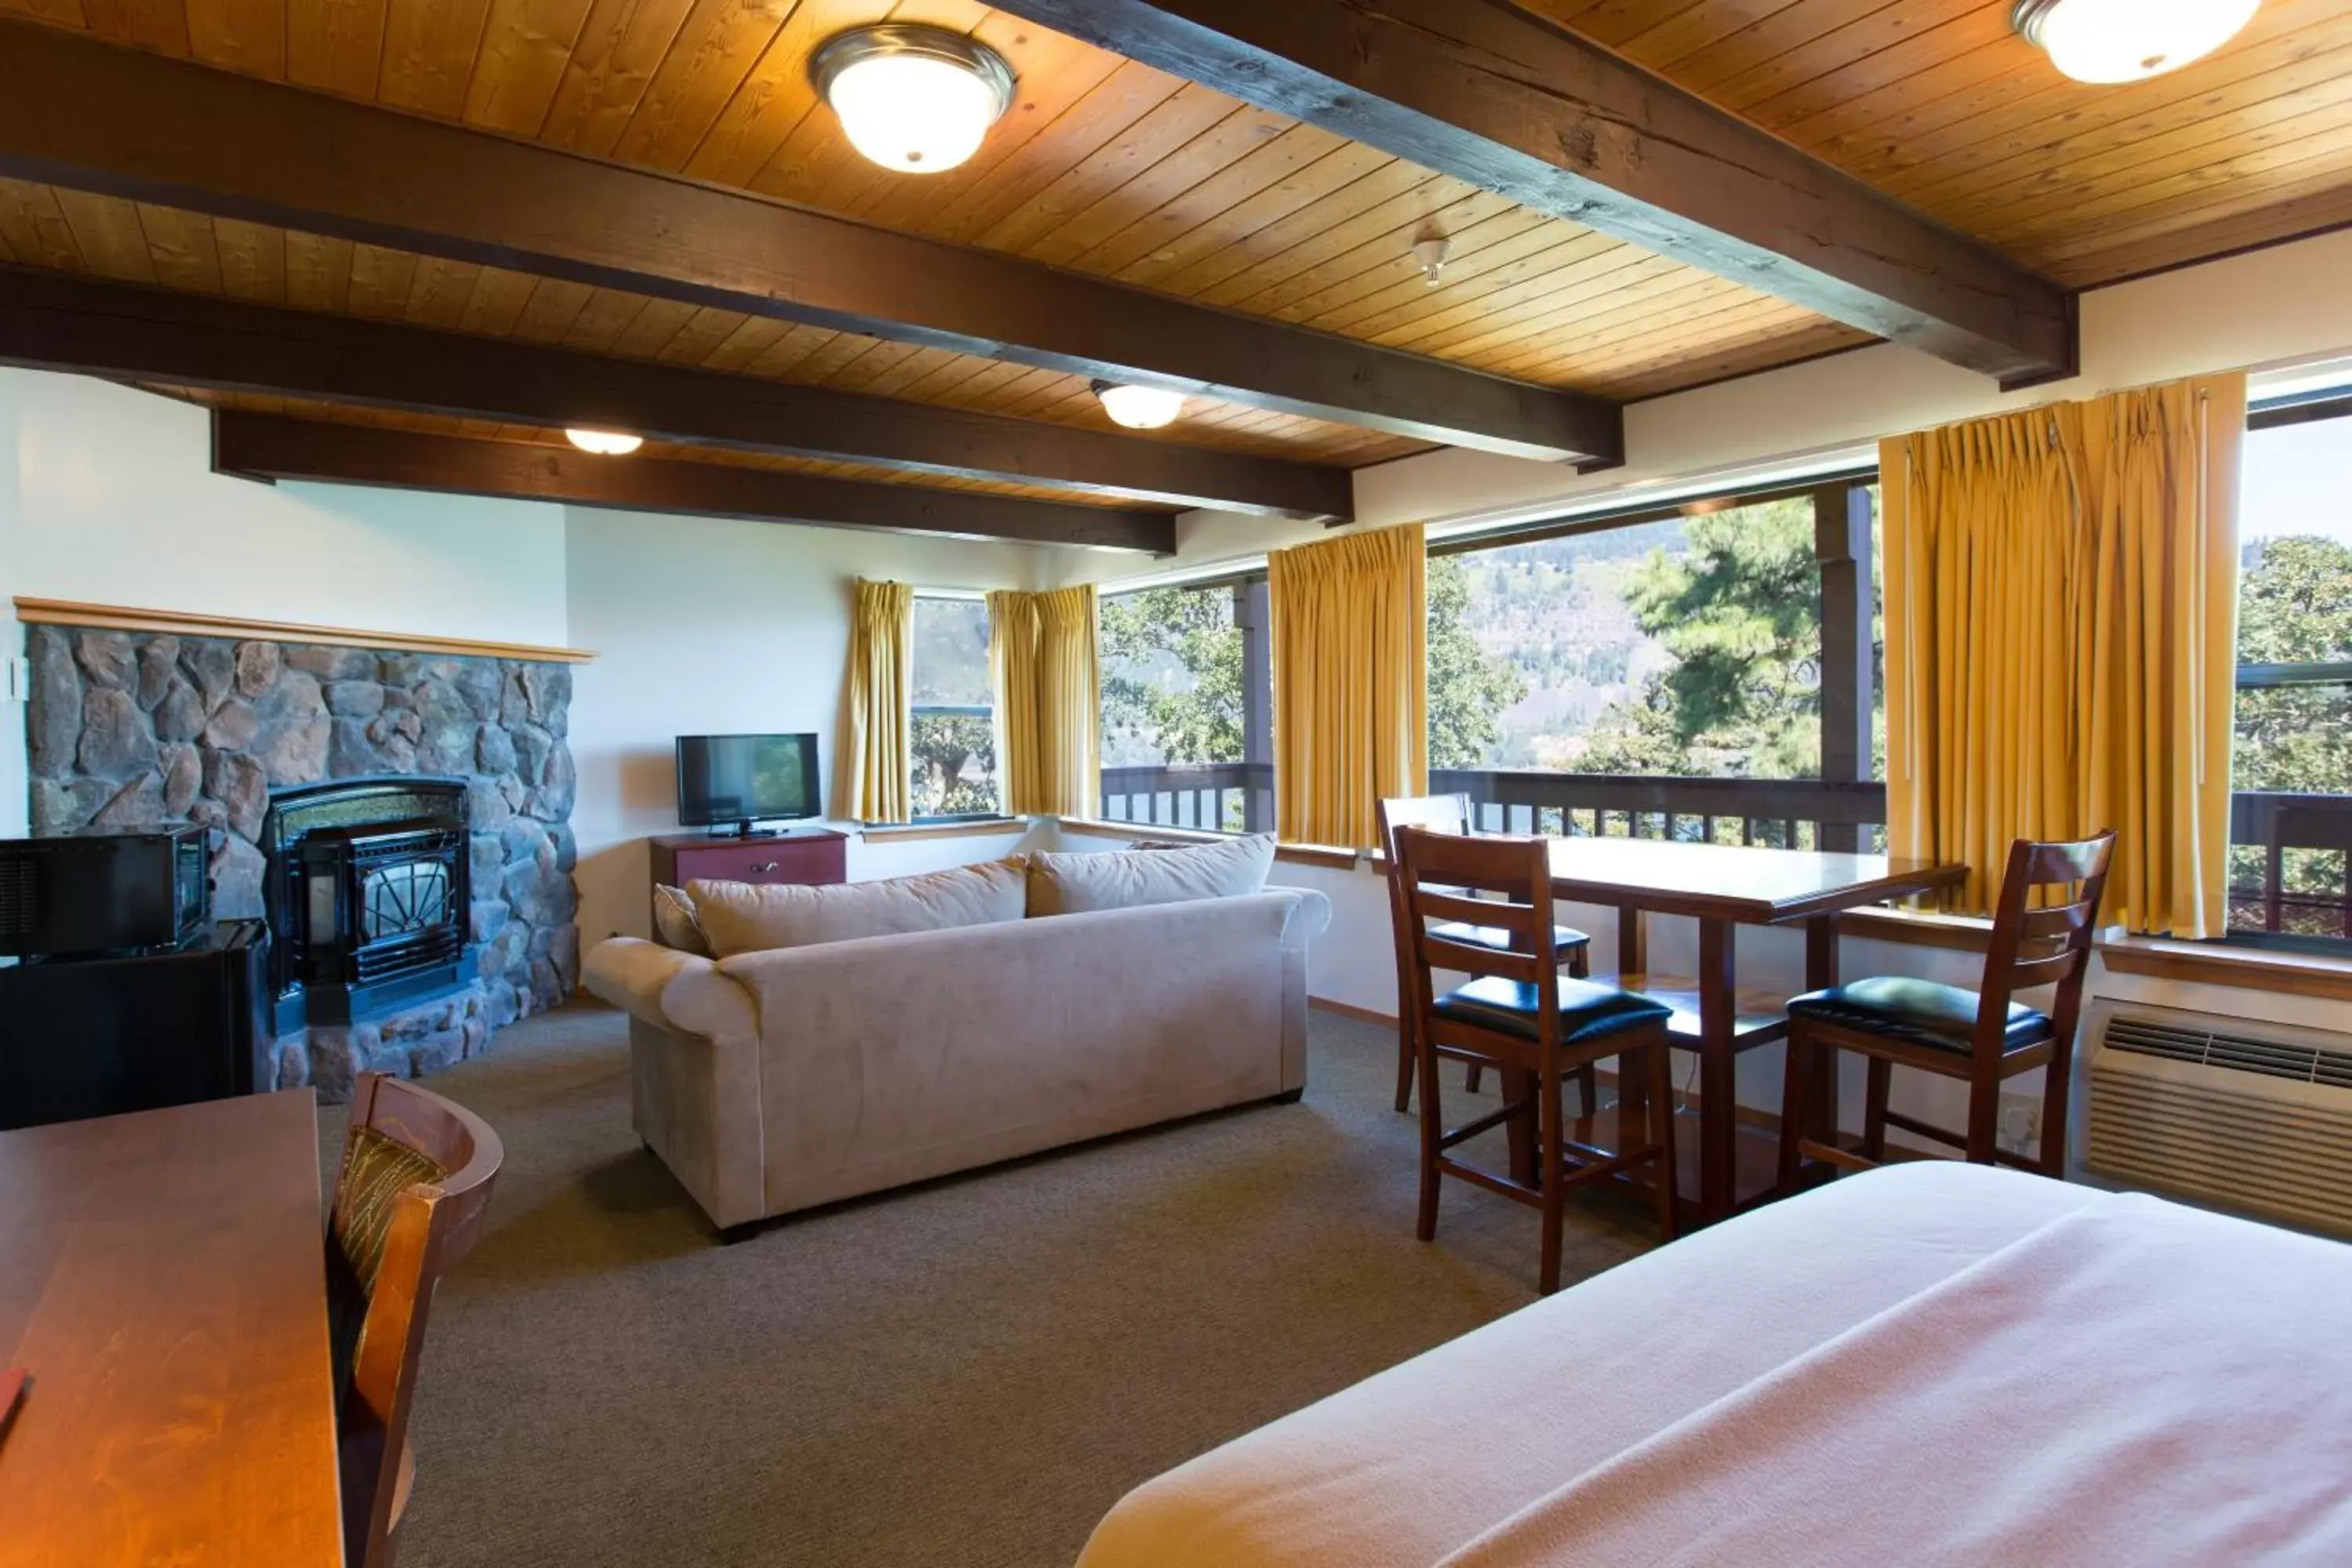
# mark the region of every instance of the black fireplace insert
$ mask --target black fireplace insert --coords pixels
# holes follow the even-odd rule
[[[340,780],[275,792],[264,829],[266,913],[272,934],[277,1030],[280,1035],[312,1024],[341,1025],[457,988],[467,973],[470,892],[467,784],[462,780],[404,777]]]

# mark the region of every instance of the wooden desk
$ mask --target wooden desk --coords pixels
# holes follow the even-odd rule
[[[1803,923],[1807,935],[1807,985],[1814,990],[1838,982],[1837,912],[1954,883],[1965,878],[1965,867],[1864,854],[1789,850],[1643,839],[1587,837],[1555,838],[1549,847],[1554,894],[1559,900],[1615,908],[1620,911],[1620,973],[1632,974],[1649,971],[1643,915],[1650,912],[1693,917],[1699,924],[1700,1184],[1696,1214],[1702,1224],[1727,1217],[1738,1202],[1735,1070],[1737,1028],[1736,927]],[[1833,1128],[1836,1115],[1835,1083],[1827,1072],[1810,1098]]]
[[[326,1310],[318,1135],[312,1092],[303,1089],[0,1133],[0,1362],[30,1373],[22,1405],[0,1443],[0,1564],[7,1568],[100,1568],[155,1563],[324,1568],[343,1563]]]

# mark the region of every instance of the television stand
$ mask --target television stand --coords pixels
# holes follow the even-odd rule
[[[704,837],[715,840],[741,840],[772,838],[788,836],[789,830],[756,827],[751,820],[738,821],[731,830],[716,825],[708,828]]]
[[[747,838],[698,832],[653,837],[648,846],[653,882],[681,887],[695,879],[765,883],[831,884],[845,881],[847,835],[832,829],[812,828],[776,832]]]

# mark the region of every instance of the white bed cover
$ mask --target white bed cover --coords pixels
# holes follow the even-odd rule
[[[2352,1246],[2011,1172],[1939,1162],[1887,1167],[1752,1213],[1640,1258],[1234,1441],[1137,1489],[1098,1525],[1080,1568],[1413,1568],[1658,1563],[2352,1563]]]

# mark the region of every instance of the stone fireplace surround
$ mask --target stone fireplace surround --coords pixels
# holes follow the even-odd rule
[[[458,992],[348,1025],[313,1026],[278,1041],[276,1088],[312,1083],[331,1100],[347,1097],[353,1073],[371,1069],[416,1077],[482,1051],[499,1026],[568,998],[576,984],[579,951],[572,814],[576,779],[566,739],[572,674],[562,662],[32,624],[26,630],[33,688],[28,721],[33,832],[194,820],[213,829],[216,917],[261,918],[265,855],[259,845],[272,790],[329,779],[387,775],[465,777],[470,821],[470,941],[478,946],[474,973]]]

